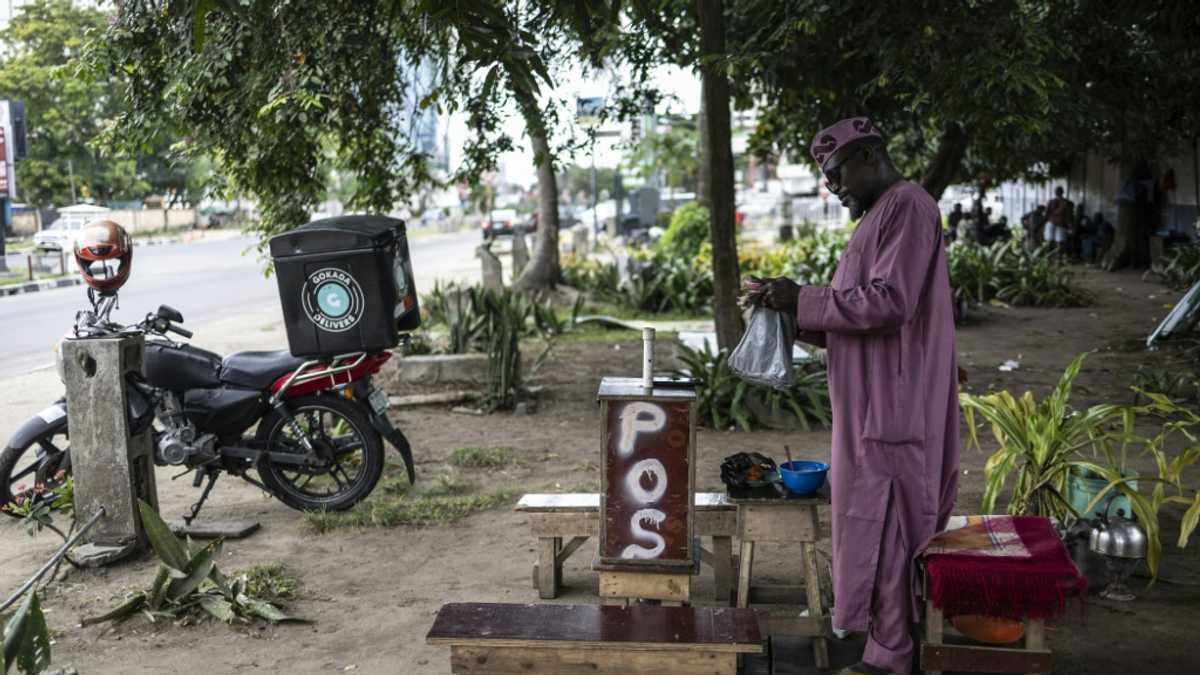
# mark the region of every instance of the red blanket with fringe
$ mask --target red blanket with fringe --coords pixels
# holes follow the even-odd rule
[[[1086,589],[1086,582],[1070,558],[1048,518],[1024,516],[969,516],[952,518],[947,530],[936,534],[921,552],[927,577],[929,600],[949,616],[961,614],[980,614],[1018,619],[1048,619],[1062,615],[1068,597],[1082,594]]]

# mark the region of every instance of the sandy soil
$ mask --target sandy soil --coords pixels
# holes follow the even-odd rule
[[[204,514],[209,519],[253,518],[262,522],[263,530],[247,540],[226,542],[220,566],[230,570],[261,562],[282,561],[301,582],[301,596],[287,608],[315,624],[235,629],[211,622],[185,627],[134,619],[115,627],[77,628],[78,618],[116,605],[123,593],[150,583],[155,562],[145,559],[103,570],[76,572],[50,588],[44,601],[55,637],[54,662],[76,666],[84,674],[281,672],[448,673],[448,650],[426,646],[423,638],[441,604],[454,601],[537,602],[530,575],[535,554],[524,517],[505,508],[477,514],[448,526],[341,531],[319,536],[304,531],[300,515],[232,478],[219,485]],[[986,307],[958,335],[961,363],[969,370],[973,392],[995,387],[1044,394],[1076,352],[1095,349],[1079,378],[1077,404],[1126,399],[1133,371],[1143,363],[1168,363],[1180,357],[1175,349],[1149,354],[1136,347],[1179,296],[1132,274],[1104,274],[1083,270],[1082,283],[1098,294],[1097,306],[1066,311]],[[640,342],[634,338],[617,343],[585,342],[561,345],[543,371],[549,397],[534,416],[471,417],[436,408],[397,410],[392,416],[413,442],[422,477],[438,475],[453,449],[467,445],[500,445],[514,447],[515,463],[501,470],[462,470],[479,492],[596,490],[599,426],[594,396],[600,376],[639,373]],[[1048,632],[1057,673],[1197,673],[1200,660],[1190,643],[1200,629],[1200,546],[1184,550],[1168,547],[1162,570],[1168,580],[1146,590],[1137,582],[1138,600],[1121,605],[1091,597],[1084,613],[1075,612]],[[698,489],[720,488],[717,468],[722,457],[738,451],[756,450],[779,456],[784,442],[805,458],[828,459],[828,433],[736,432],[704,430],[699,433]],[[15,589],[56,547],[53,534],[29,540],[20,528],[0,522],[0,588]],[[597,582],[586,546],[565,568],[566,591],[556,602],[595,603]],[[986,452],[965,449],[958,513],[977,512]],[[180,516],[196,494],[187,480],[171,481],[169,470],[158,474],[163,513]],[[786,578],[799,550],[764,546],[756,560],[756,576]],[[711,576],[706,567],[694,593],[701,605],[711,598]],[[1019,370],[1000,373],[996,367],[1009,358],[1021,361]],[[1179,513],[1168,519],[1166,539],[1173,540]]]

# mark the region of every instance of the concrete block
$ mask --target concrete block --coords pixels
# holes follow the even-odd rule
[[[445,383],[483,384],[486,380],[487,372],[487,354],[466,354],[408,356],[398,360],[397,368],[396,383],[400,385],[427,385]]]
[[[512,245],[512,249],[513,271],[512,275],[514,279],[518,278],[529,263],[529,251],[525,233],[523,228],[518,227],[514,229]]]
[[[482,273],[482,284],[485,288],[496,290],[503,288],[502,264],[498,257],[491,251],[489,244],[484,244],[477,248],[478,255],[481,259]]]
[[[132,545],[138,550],[148,546],[137,505],[139,498],[157,509],[152,440],[148,431],[132,437],[127,411],[126,374],[141,370],[144,339],[139,335],[118,338],[70,339],[62,343],[75,490],[76,516],[84,522],[103,506],[106,514],[89,533],[87,543],[120,549]]]

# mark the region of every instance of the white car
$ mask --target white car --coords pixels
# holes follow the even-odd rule
[[[81,229],[88,223],[95,219],[101,214],[109,212],[108,208],[82,204],[64,208],[59,211],[59,217],[50,225],[34,235],[33,240],[35,248],[43,252],[61,250],[65,251],[74,249],[75,239]]]

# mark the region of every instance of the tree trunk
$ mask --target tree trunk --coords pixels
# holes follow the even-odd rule
[[[559,228],[558,199],[559,194],[554,167],[554,158],[550,150],[545,120],[532,96],[523,96],[518,93],[517,97],[525,121],[538,168],[538,183],[539,205],[536,241],[532,258],[522,274],[511,284],[515,290],[534,291],[552,288],[557,284],[560,274],[558,238]]]
[[[731,141],[730,90],[728,81],[721,68],[710,64],[702,65],[703,94],[705,109],[704,129],[708,132],[703,138],[704,149],[702,166],[706,165],[709,180],[707,194],[710,211],[711,236],[713,249],[714,311],[718,345],[720,349],[732,349],[740,339],[743,329],[741,316],[736,299],[740,284],[735,226],[735,184]],[[697,0],[697,12],[700,31],[700,58],[723,55],[725,48],[723,0]]]
[[[698,129],[698,140],[699,160],[696,181],[696,200],[699,205],[708,208],[710,204],[709,197],[711,182],[711,177],[708,148],[709,138],[707,123],[705,87],[702,78],[701,85],[701,99],[697,121]]]
[[[956,178],[967,150],[968,140],[966,133],[959,124],[951,122],[944,129],[940,139],[938,150],[921,179],[922,185],[935,201],[939,199],[944,191]]]

